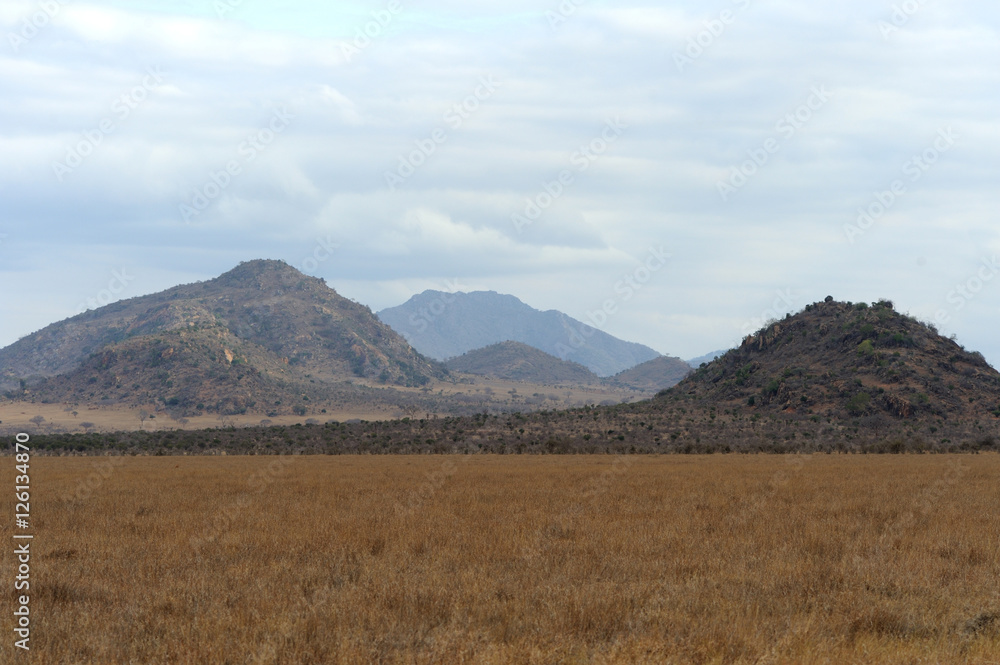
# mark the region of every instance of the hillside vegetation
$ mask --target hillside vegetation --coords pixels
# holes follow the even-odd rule
[[[615,405],[448,418],[412,418],[380,423],[318,423],[314,427],[229,429],[206,432],[165,432],[112,435],[57,435],[39,438],[40,447],[51,451],[116,449],[121,451],[169,453],[194,450],[257,453],[280,452],[348,453],[451,452],[538,453],[607,452],[626,453],[759,452],[950,452],[1000,449],[1000,374],[975,353],[968,352],[922,323],[894,311],[887,301],[870,306],[829,301],[813,305],[746,338],[741,346],[694,372],[677,385],[651,399]]]
[[[577,363],[562,360],[528,345],[518,342],[506,341],[466,353],[445,363],[446,367],[451,371],[538,383],[569,383],[586,384],[599,383],[600,379],[585,367]]]
[[[608,379],[610,383],[645,391],[655,392],[672,387],[689,375],[693,369],[688,363],[678,358],[667,356],[660,356],[619,373]]]
[[[834,417],[845,420],[865,417],[889,423],[947,420],[975,421],[989,418],[1000,406],[1000,374],[978,353],[968,351],[927,325],[894,310],[891,302],[843,303],[830,300],[807,306],[804,311],[773,324],[746,338],[742,344],[694,373],[666,397],[673,400],[690,399],[694,404],[719,410],[739,410],[757,414]]]
[[[264,413],[304,408],[303,401],[351,399],[356,391],[345,383],[358,378],[383,386],[419,386],[446,375],[444,367],[421,356],[367,308],[338,295],[320,279],[308,277],[280,261],[249,261],[217,278],[115,303],[52,325],[0,351],[0,363],[10,398],[53,402],[146,405],[165,405],[187,416],[201,411],[233,414],[255,409]]]

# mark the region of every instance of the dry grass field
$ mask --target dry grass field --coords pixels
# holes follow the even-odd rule
[[[172,430],[192,430],[230,426],[242,427],[258,425],[266,419],[267,424],[288,425],[315,420],[322,423],[331,420],[344,421],[355,419],[378,421],[401,418],[409,414],[422,417],[427,410],[413,407],[412,413],[391,404],[361,403],[346,407],[316,402],[304,416],[287,413],[270,416],[260,411],[222,417],[216,413],[207,413],[178,420],[170,417],[161,404],[149,404],[142,406],[98,406],[76,403],[47,403],[7,400],[0,396],[0,432],[14,433],[19,431],[80,432],[91,430],[100,432]],[[651,393],[611,386],[595,385],[548,385],[461,374],[462,382],[433,381],[425,391],[445,400],[467,397],[499,409],[527,411],[538,409],[562,409],[586,404],[615,403],[651,397]],[[414,388],[394,387],[403,396],[424,396],[425,390]],[[379,382],[356,379],[355,384],[380,389]],[[154,415],[152,419],[140,420],[141,410]],[[41,426],[31,423],[37,415],[45,419]],[[436,415],[447,416],[446,411],[436,411]]]
[[[239,457],[81,458],[33,459],[32,656],[12,656],[12,589],[0,620],[2,663],[284,663],[1000,663],[1000,456],[985,454],[962,456],[566,456]],[[4,585],[15,576],[10,552],[2,557]],[[14,460],[8,457],[1,476],[12,490]],[[3,511],[13,513],[12,491],[3,490]]]

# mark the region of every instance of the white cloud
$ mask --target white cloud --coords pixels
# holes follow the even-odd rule
[[[62,275],[101,274],[120,254],[155,253],[158,284],[167,281],[175,264],[177,281],[221,272],[238,260],[270,255],[297,264],[323,236],[335,236],[345,249],[318,271],[376,308],[399,303],[409,292],[456,277],[580,317],[654,241],[675,248],[671,273],[621,309],[612,331],[666,352],[692,356],[727,344],[740,323],[758,314],[777,288],[854,299],[895,298],[902,307],[934,307],[927,294],[946,293],[973,251],[999,250],[994,160],[999,148],[996,6],[978,2],[929,3],[886,40],[876,25],[892,8],[859,1],[821,7],[790,2],[753,3],[682,73],[671,57],[731,3],[587,3],[553,32],[539,7],[527,2],[466,4],[434,2],[405,10],[384,34],[346,63],[339,42],[370,17],[370,5],[293,3],[283,8],[249,4],[229,19],[148,12],[96,0],[69,4],[21,50],[0,49],[0,196],[5,202],[0,287],[11,300],[0,328],[0,344],[42,323],[35,302],[50,298]],[[846,241],[842,227],[900,174],[903,164],[950,124],[962,139],[853,246]],[[835,95],[725,204],[716,183],[775,132],[775,122],[802,104],[813,85],[826,85]],[[165,79],[62,184],[53,176],[51,163],[111,112],[113,102],[140,82],[147,66],[162,66]],[[296,117],[197,218],[184,225],[177,208],[232,159],[284,104]],[[575,178],[535,222],[518,234],[510,219],[566,168]],[[583,172],[574,166],[573,154],[599,136],[605,121],[620,114],[630,123],[627,132]],[[385,173],[440,128],[447,136],[394,193],[386,188]],[[960,335],[997,327],[1000,291],[986,292],[962,317]],[[455,128],[443,114],[471,95],[484,75],[503,83]],[[32,2],[0,3],[5,34],[36,6]],[[16,271],[48,265],[51,279],[21,279]],[[998,342],[981,335],[988,357],[1000,362]]]

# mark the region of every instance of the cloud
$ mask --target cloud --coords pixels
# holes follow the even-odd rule
[[[456,278],[581,317],[656,242],[673,247],[672,266],[607,323],[621,336],[688,358],[725,345],[784,288],[815,298],[873,299],[885,297],[927,319],[978,253],[997,250],[995,156],[1000,148],[997,7],[984,2],[927,3],[884,36],[879,22],[893,21],[891,4],[720,3],[587,2],[553,26],[544,12],[560,10],[557,2],[409,3],[366,44],[354,42],[380,3],[246,3],[220,20],[210,3],[69,2],[16,51],[7,40],[38,7],[19,0],[0,4],[0,152],[0,197],[3,201],[0,288],[6,297],[0,344],[73,312],[82,284],[142,255],[138,290],[220,273],[240,260],[266,255],[299,264],[330,236],[343,248],[315,269],[332,284],[376,308],[399,303],[408,291]],[[947,127],[960,136],[855,243],[844,230]],[[959,338],[975,339],[992,361],[1000,363],[1000,345],[982,331],[997,328],[1000,290],[985,290],[953,323]],[[61,180],[54,169],[107,119],[115,125]],[[718,186],[755,157],[770,138],[779,143],[725,201]],[[141,86],[150,66],[163,71],[162,82],[121,113],[122,98]],[[616,140],[587,157],[615,117],[629,125]],[[830,101],[802,115],[816,85],[831,91]],[[180,212],[199,192],[211,194],[207,205],[187,219]],[[402,162],[420,163],[392,189],[386,179]],[[533,204],[542,209],[526,227],[513,221]],[[268,125],[284,108],[293,116],[279,133]],[[573,177],[555,196],[550,192],[564,171]],[[220,176],[234,160],[240,173]],[[721,10],[734,13],[720,30]],[[483,78],[499,83],[485,95]],[[692,59],[680,70],[676,53]],[[359,49],[348,59],[345,43]]]

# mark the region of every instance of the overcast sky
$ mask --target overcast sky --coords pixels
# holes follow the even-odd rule
[[[620,337],[684,358],[731,346],[766,320],[827,296],[860,302],[886,298],[1000,365],[1000,181],[1000,34],[1000,7],[985,0],[807,3],[784,0],[719,0],[715,2],[483,1],[320,2],[303,0],[2,1],[0,11],[0,346],[95,304],[217,276],[244,259],[281,258],[377,311],[426,289],[491,290],[513,294],[538,309],[558,309]]]

